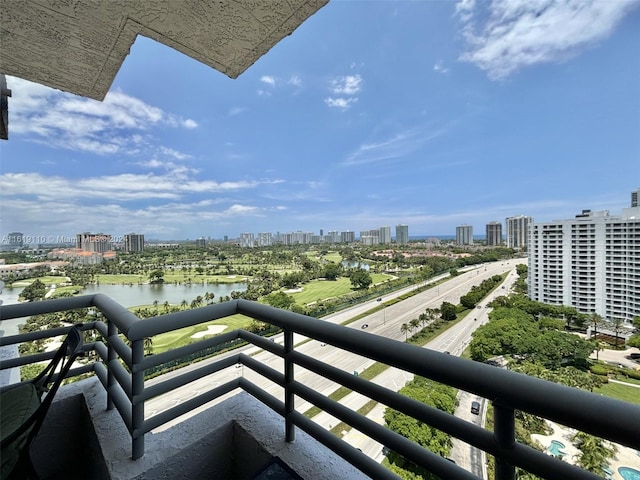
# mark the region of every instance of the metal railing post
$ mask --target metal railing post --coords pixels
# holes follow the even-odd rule
[[[294,401],[294,394],[291,386],[294,380],[294,364],[290,355],[293,351],[294,344],[293,341],[294,335],[292,330],[284,330],[284,348],[285,352],[284,357],[284,379],[285,383],[284,387],[285,415],[285,440],[292,443],[295,439],[295,427],[291,418],[295,408]]]
[[[107,321],[107,329],[108,339],[105,340],[107,344],[107,410],[113,409],[115,405],[112,398],[111,389],[116,383],[114,375],[109,366],[111,362],[116,360],[117,356],[115,350],[112,345],[109,339],[117,335],[117,328],[115,324],[111,321]]]
[[[144,392],[144,370],[137,371],[136,366],[140,364],[144,358],[144,344],[143,340],[134,340],[131,345],[132,353],[132,399],[142,396]],[[133,433],[142,428],[144,423],[144,401],[139,401],[135,404],[132,400],[132,423],[131,427],[132,437],[132,459],[138,459],[144,455],[144,434],[135,437]]]
[[[504,449],[512,449],[515,445],[515,415],[514,410],[502,400],[498,399],[493,402],[494,412],[494,435],[499,448]],[[495,457],[495,480],[515,480],[515,466],[511,465],[502,459]]]

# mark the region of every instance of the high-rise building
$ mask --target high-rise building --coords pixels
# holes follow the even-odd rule
[[[253,233],[241,233],[240,236],[240,247],[252,248],[255,246],[254,235]]]
[[[486,242],[487,246],[497,246],[502,244],[502,224],[496,221],[492,221],[486,225]]]
[[[395,229],[395,233],[396,243],[399,244],[407,244],[408,242],[409,237],[408,232],[408,225],[402,224],[398,225],[396,225]]]
[[[506,223],[506,243],[507,247],[517,249],[526,249],[528,244],[529,234],[533,219],[529,216],[519,215],[521,216],[510,217],[506,218],[505,225]]]
[[[631,207],[636,207],[640,206],[640,187],[638,190],[631,192]]]
[[[351,243],[355,241],[355,232],[351,231],[344,231],[340,233],[340,241],[343,243]]]
[[[608,320],[622,319],[628,322],[635,316],[640,314],[640,206],[623,209],[621,216],[611,216],[608,211],[593,212],[587,209],[573,219],[532,224],[529,254],[528,289],[530,299],[550,304],[574,306],[581,313],[597,313]]]
[[[473,227],[469,225],[461,225],[456,227],[456,243],[459,245],[473,245]]]
[[[206,239],[203,237],[199,237],[201,238],[196,239],[195,242],[196,247],[201,248],[202,248],[206,247]]]
[[[379,236],[378,234],[380,244],[390,244],[391,242],[391,231],[389,226],[384,226],[379,228]]]
[[[261,232],[263,233],[258,233],[258,246],[263,247],[267,246],[271,246],[273,244],[272,235],[270,232]]]
[[[76,235],[76,248],[86,251],[100,253],[104,253],[107,251],[112,250],[111,235],[100,233],[94,234],[87,232]]]
[[[140,234],[131,233],[124,236],[124,248],[125,252],[142,252],[144,249],[144,235]]]

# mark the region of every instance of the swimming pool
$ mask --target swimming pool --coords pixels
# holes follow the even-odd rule
[[[555,457],[560,457],[565,455],[567,454],[563,451],[561,450],[565,448],[565,446],[563,443],[556,440],[552,440],[548,448],[548,451]]]
[[[618,470],[619,474],[626,480],[640,480],[640,471],[630,467],[626,467],[622,466],[624,467],[619,467]]]

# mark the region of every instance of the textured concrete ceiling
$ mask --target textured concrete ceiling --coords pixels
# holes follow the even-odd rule
[[[0,72],[94,99],[103,100],[137,35],[144,35],[179,51],[233,78],[237,77],[284,37],[290,34],[310,16],[326,4],[329,0],[245,0],[239,1],[167,0],[0,0]]]

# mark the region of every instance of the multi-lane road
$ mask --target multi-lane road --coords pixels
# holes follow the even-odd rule
[[[525,263],[523,258],[481,265],[448,280],[438,286],[387,307],[349,324],[347,328],[357,328],[373,335],[379,335],[401,341],[406,339],[399,326],[416,318],[428,308],[438,308],[443,301],[458,304],[460,297],[489,277],[511,271],[504,286],[508,289],[516,278],[515,265]],[[282,388],[265,379],[247,367],[239,366],[202,378],[166,395],[147,401],[145,407],[147,416],[151,416],[241,375],[278,398],[283,399]],[[499,288],[484,301],[482,307],[429,343],[425,347],[458,355],[465,349],[474,330],[487,320],[487,310],[484,306],[495,296],[504,294],[505,290]],[[360,372],[372,365],[374,361],[314,340],[303,343],[304,337],[295,336],[296,349],[305,354],[349,372]],[[296,365],[295,378],[316,391],[327,396],[337,389],[339,385],[304,369]],[[472,471],[483,466],[478,453],[464,444],[454,444],[452,458],[460,465]],[[353,430],[344,437],[346,441],[373,458],[382,460],[382,446]],[[389,368],[371,381],[397,391],[412,378],[412,374],[393,368]],[[379,305],[375,299],[329,316],[322,320],[334,323],[342,323]],[[283,360],[279,357],[253,346],[247,346],[243,352],[255,355],[255,359],[282,372]],[[480,422],[480,416],[469,414],[470,399],[462,393],[459,397],[460,405],[456,414],[471,421]],[[354,392],[341,399],[341,403],[356,411],[370,399]],[[340,421],[323,412],[313,419],[328,430]],[[382,424],[383,406],[377,406],[367,416]],[[304,412],[312,405],[296,397],[296,410]],[[383,300],[389,300],[415,287],[409,288],[384,296]],[[183,419],[177,420],[160,428],[164,429]],[[208,408],[209,404],[190,413],[194,414],[203,409]],[[281,336],[276,336],[275,341],[281,342]]]

